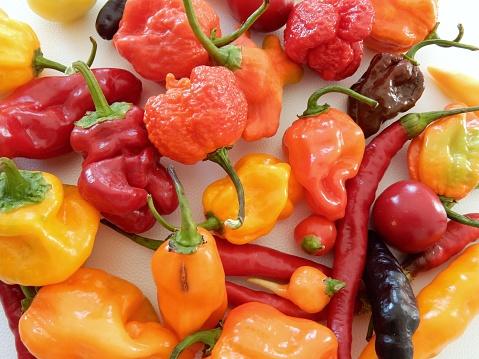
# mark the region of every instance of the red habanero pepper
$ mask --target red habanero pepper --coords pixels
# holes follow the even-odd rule
[[[342,80],[354,74],[359,67],[363,54],[363,39],[367,37],[372,29],[375,16],[373,6],[369,0],[304,0],[295,5],[288,19],[284,32],[284,44],[287,55],[294,61],[300,64],[306,64],[324,80]]]
[[[22,313],[22,306],[21,301],[25,299],[26,297],[20,286],[16,284],[10,285],[0,281],[0,302],[2,305],[11,331],[14,336],[17,355],[17,359],[33,359],[35,358],[26,348],[20,339],[18,326]]]
[[[149,139],[161,154],[175,161],[190,165],[206,159],[217,163],[225,170],[232,180],[237,191],[239,204],[238,219],[228,219],[224,224],[232,228],[239,228],[244,220],[244,191],[240,180],[227,155],[227,151],[241,136],[246,124],[247,108],[247,102],[237,83],[232,71],[224,67],[199,66],[193,69],[189,78],[175,79],[173,74],[168,74],[166,80],[166,92],[149,98],[146,104],[144,119]]]
[[[208,54],[195,37],[188,23],[183,4],[181,0],[128,0],[125,5],[119,27],[112,39],[113,44],[120,55],[130,62],[136,71],[144,78],[158,82],[164,82],[167,74],[171,73],[178,78],[187,77],[195,66],[210,65],[211,61]],[[198,16],[202,31],[209,35],[213,30],[220,37],[220,20],[212,6],[205,0],[193,0],[194,6]]]
[[[148,139],[148,134],[143,122],[144,110],[140,107],[124,102],[115,102],[110,107],[91,71],[83,62],[75,62],[72,66],[84,76],[89,88],[96,108],[95,112],[89,113],[79,121],[75,122],[75,127],[71,134],[71,144],[74,150],[82,154],[84,159],[78,182],[79,193],[96,208],[102,215],[125,231],[136,233],[144,232],[152,227],[157,221],[148,206],[147,195],[150,194],[159,213],[168,214],[177,209],[178,201],[172,179],[160,161],[161,156]]]
[[[345,210],[345,216],[337,221],[337,236],[335,246],[333,267],[331,276],[346,283],[346,287],[337,293],[330,301],[330,309],[328,315],[328,326],[335,334],[339,341],[338,359],[351,359],[352,325],[354,302],[357,295],[365,263],[367,247],[369,212],[374,200],[378,185],[389,165],[392,159],[408,140],[418,135],[433,121],[442,117],[458,113],[477,111],[478,106],[447,111],[439,111],[420,113],[409,113],[387,127],[366,146],[365,153],[357,174],[354,178],[347,181],[346,188],[348,195],[348,200]]]
[[[80,73],[67,76],[48,76],[35,79],[25,85],[21,86],[0,102],[0,157],[7,157],[11,158],[20,157],[39,159],[48,159],[71,152],[70,135],[74,127],[74,122],[80,120],[87,111],[94,110],[94,105],[87,84]],[[130,72],[124,69],[108,68],[92,70],[108,102],[123,101],[137,103],[140,98],[142,87],[141,81]]]
[[[442,237],[434,244],[422,252],[414,254],[410,254],[405,257],[401,264],[402,269],[408,272],[410,276],[414,278],[419,272],[426,271],[438,267],[460,252],[469,244],[479,238],[479,228],[458,222],[454,220],[450,220],[447,225],[446,231]],[[475,221],[479,221],[479,213],[469,213],[464,216]]]

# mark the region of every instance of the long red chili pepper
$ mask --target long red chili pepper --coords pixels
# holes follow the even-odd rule
[[[20,338],[18,328],[19,321],[22,314],[22,309],[21,302],[25,297],[24,293],[19,285],[9,285],[1,281],[0,282],[0,302],[3,306],[10,329],[14,335],[17,354],[18,359],[36,359],[25,347]]]
[[[408,272],[411,277],[415,277],[420,272],[429,270],[435,268],[444,263],[460,252],[470,243],[479,238],[479,228],[460,223],[453,220],[449,220],[446,231],[442,237],[433,245],[421,253],[407,255],[401,265],[403,269]],[[473,220],[479,220],[479,213],[470,213],[465,216]]]
[[[478,107],[421,113],[409,113],[387,127],[366,146],[364,156],[357,175],[346,182],[346,187],[348,198],[344,217],[337,221],[337,236],[331,277],[346,283],[346,287],[334,295],[330,302],[327,324],[337,337],[339,343],[338,350],[338,359],[351,358],[352,330],[352,322],[355,302],[364,268],[367,248],[368,225],[370,208],[374,200],[378,185],[389,165],[392,159],[408,140],[416,136],[424,130],[428,124],[439,118],[458,113],[477,111]]]

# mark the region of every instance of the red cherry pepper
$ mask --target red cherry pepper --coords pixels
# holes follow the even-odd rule
[[[70,134],[74,126],[74,122],[80,120],[85,113],[95,109],[87,84],[80,73],[67,76],[51,76],[38,78],[18,88],[0,103],[0,157],[7,157],[11,158],[20,157],[40,159],[48,159],[71,152]],[[140,98],[142,87],[141,81],[130,72],[123,69],[104,68],[92,70],[108,102],[123,101],[137,103]]]
[[[103,95],[92,73],[84,63],[76,62],[72,66],[81,72],[85,77],[97,110],[76,123],[71,135],[71,144],[74,150],[82,154],[84,159],[78,182],[78,188],[81,195],[101,212],[103,216],[124,230],[133,233],[144,232],[152,227],[157,221],[148,206],[147,197],[150,193],[158,213],[169,214],[177,208],[178,202],[172,179],[160,161],[161,156],[148,139],[148,134],[143,122],[144,110],[129,103],[115,102],[110,106]]]
[[[370,0],[305,0],[296,4],[289,16],[284,32],[284,45],[287,55],[294,61],[301,64],[306,64],[324,80],[341,80],[354,74],[358,68],[363,54],[363,40],[371,32],[374,21],[374,10]]]

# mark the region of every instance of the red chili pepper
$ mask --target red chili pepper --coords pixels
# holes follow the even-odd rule
[[[75,123],[70,140],[73,149],[83,155],[82,170],[78,179],[79,193],[109,220],[124,230],[133,233],[140,233],[152,228],[156,220],[147,203],[147,197],[150,193],[156,209],[160,214],[169,214],[177,208],[178,200],[172,180],[165,168],[160,162],[161,155],[148,139],[148,134],[143,120],[144,110],[140,107],[124,102],[114,102],[110,106],[89,68],[83,62],[76,62],[71,65],[85,77],[95,104],[96,111],[90,113]]]
[[[328,316],[328,326],[335,334],[339,341],[338,354],[339,359],[351,358],[352,330],[352,321],[355,301],[358,291],[365,262],[367,247],[369,212],[374,200],[378,185],[389,165],[391,160],[407,141],[422,132],[428,124],[437,119],[456,113],[468,112],[477,110],[479,106],[449,111],[440,111],[421,113],[409,113],[387,127],[366,146],[364,156],[357,175],[346,183],[348,198],[344,217],[337,221],[337,237],[335,245],[334,259],[331,277],[346,283],[346,287],[337,293],[330,302],[330,310]]]
[[[25,85],[21,86],[0,103],[0,157],[7,157],[11,158],[20,157],[40,159],[52,158],[72,151],[70,143],[70,134],[74,126],[74,122],[81,119],[87,112],[95,109],[89,90],[81,74],[76,74],[67,76],[53,76],[37,78]],[[103,69],[94,69],[93,71],[108,102],[123,101],[137,103],[140,98],[142,87],[141,81],[130,72],[123,69],[105,68]]]
[[[426,271],[437,267],[444,263],[454,256],[459,253],[470,243],[479,238],[479,228],[460,223],[453,220],[449,220],[445,234],[433,245],[421,253],[411,254],[406,256],[401,265],[403,269],[409,273],[411,277],[415,277],[419,272]],[[465,216],[473,220],[479,220],[479,213],[470,213]]]
[[[15,345],[18,359],[36,359],[25,347],[20,338],[18,328],[20,318],[22,314],[22,307],[21,302],[25,297],[24,293],[19,285],[9,285],[1,281],[0,282],[0,301],[3,307],[10,328],[15,339]]]

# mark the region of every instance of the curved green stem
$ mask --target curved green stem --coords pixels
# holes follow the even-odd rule
[[[150,210],[155,218],[160,224],[163,227],[171,232],[175,232],[180,228],[172,225],[163,218],[157,211],[154,205],[152,196],[149,193],[147,196],[147,200],[148,206]]]
[[[228,219],[224,221],[224,225],[232,229],[236,229],[240,228],[244,221],[245,213],[245,202],[244,189],[240,179],[230,160],[229,160],[227,152],[230,148],[222,147],[207,156],[206,160],[209,160],[218,164],[224,169],[232,181],[235,187],[237,194],[239,207],[238,211],[238,215],[236,219]]]
[[[154,251],[158,249],[164,241],[162,240],[158,240],[141,236],[136,234],[127,232],[123,230],[107,220],[103,218],[100,221],[102,224],[114,230],[120,234],[131,240],[136,243],[146,248]]]
[[[462,224],[474,227],[479,228],[479,221],[474,220],[467,216],[458,213],[452,210],[446,206],[444,206],[448,218]]]
[[[260,16],[266,11],[270,4],[270,0],[264,0],[260,7],[253,12],[241,25],[237,30],[230,34],[220,38],[213,38],[212,40],[214,44],[218,47],[222,47],[234,41],[238,38],[249,29]]]
[[[437,30],[440,23],[438,22],[437,22],[434,28],[425,39],[425,40],[436,39],[440,39],[440,37],[438,35]],[[451,41],[455,42],[459,42],[461,41],[464,34],[464,29],[462,24],[458,24],[457,27],[459,32],[455,39]]]
[[[331,107],[328,104],[318,105],[317,101],[318,101],[320,97],[327,93],[333,92],[337,92],[345,94],[354,98],[359,101],[363,102],[372,107],[376,107],[378,104],[378,102],[372,99],[362,95],[355,91],[351,89],[336,85],[332,85],[330,86],[326,86],[315,91],[309,98],[307,104],[307,109],[303,113],[303,114],[298,116],[299,118],[306,117],[315,116],[327,111]]]
[[[214,346],[218,340],[222,333],[223,329],[222,327],[218,327],[208,330],[203,330],[195,332],[189,335],[178,343],[175,347],[170,355],[169,359],[177,359],[182,352],[197,343],[201,343],[206,345],[207,347],[204,354],[209,355]]]
[[[203,228],[207,230],[214,231],[220,234],[224,232],[224,226],[220,219],[213,214],[212,212],[208,212],[207,214],[206,212],[206,220],[198,225],[198,226]]]

